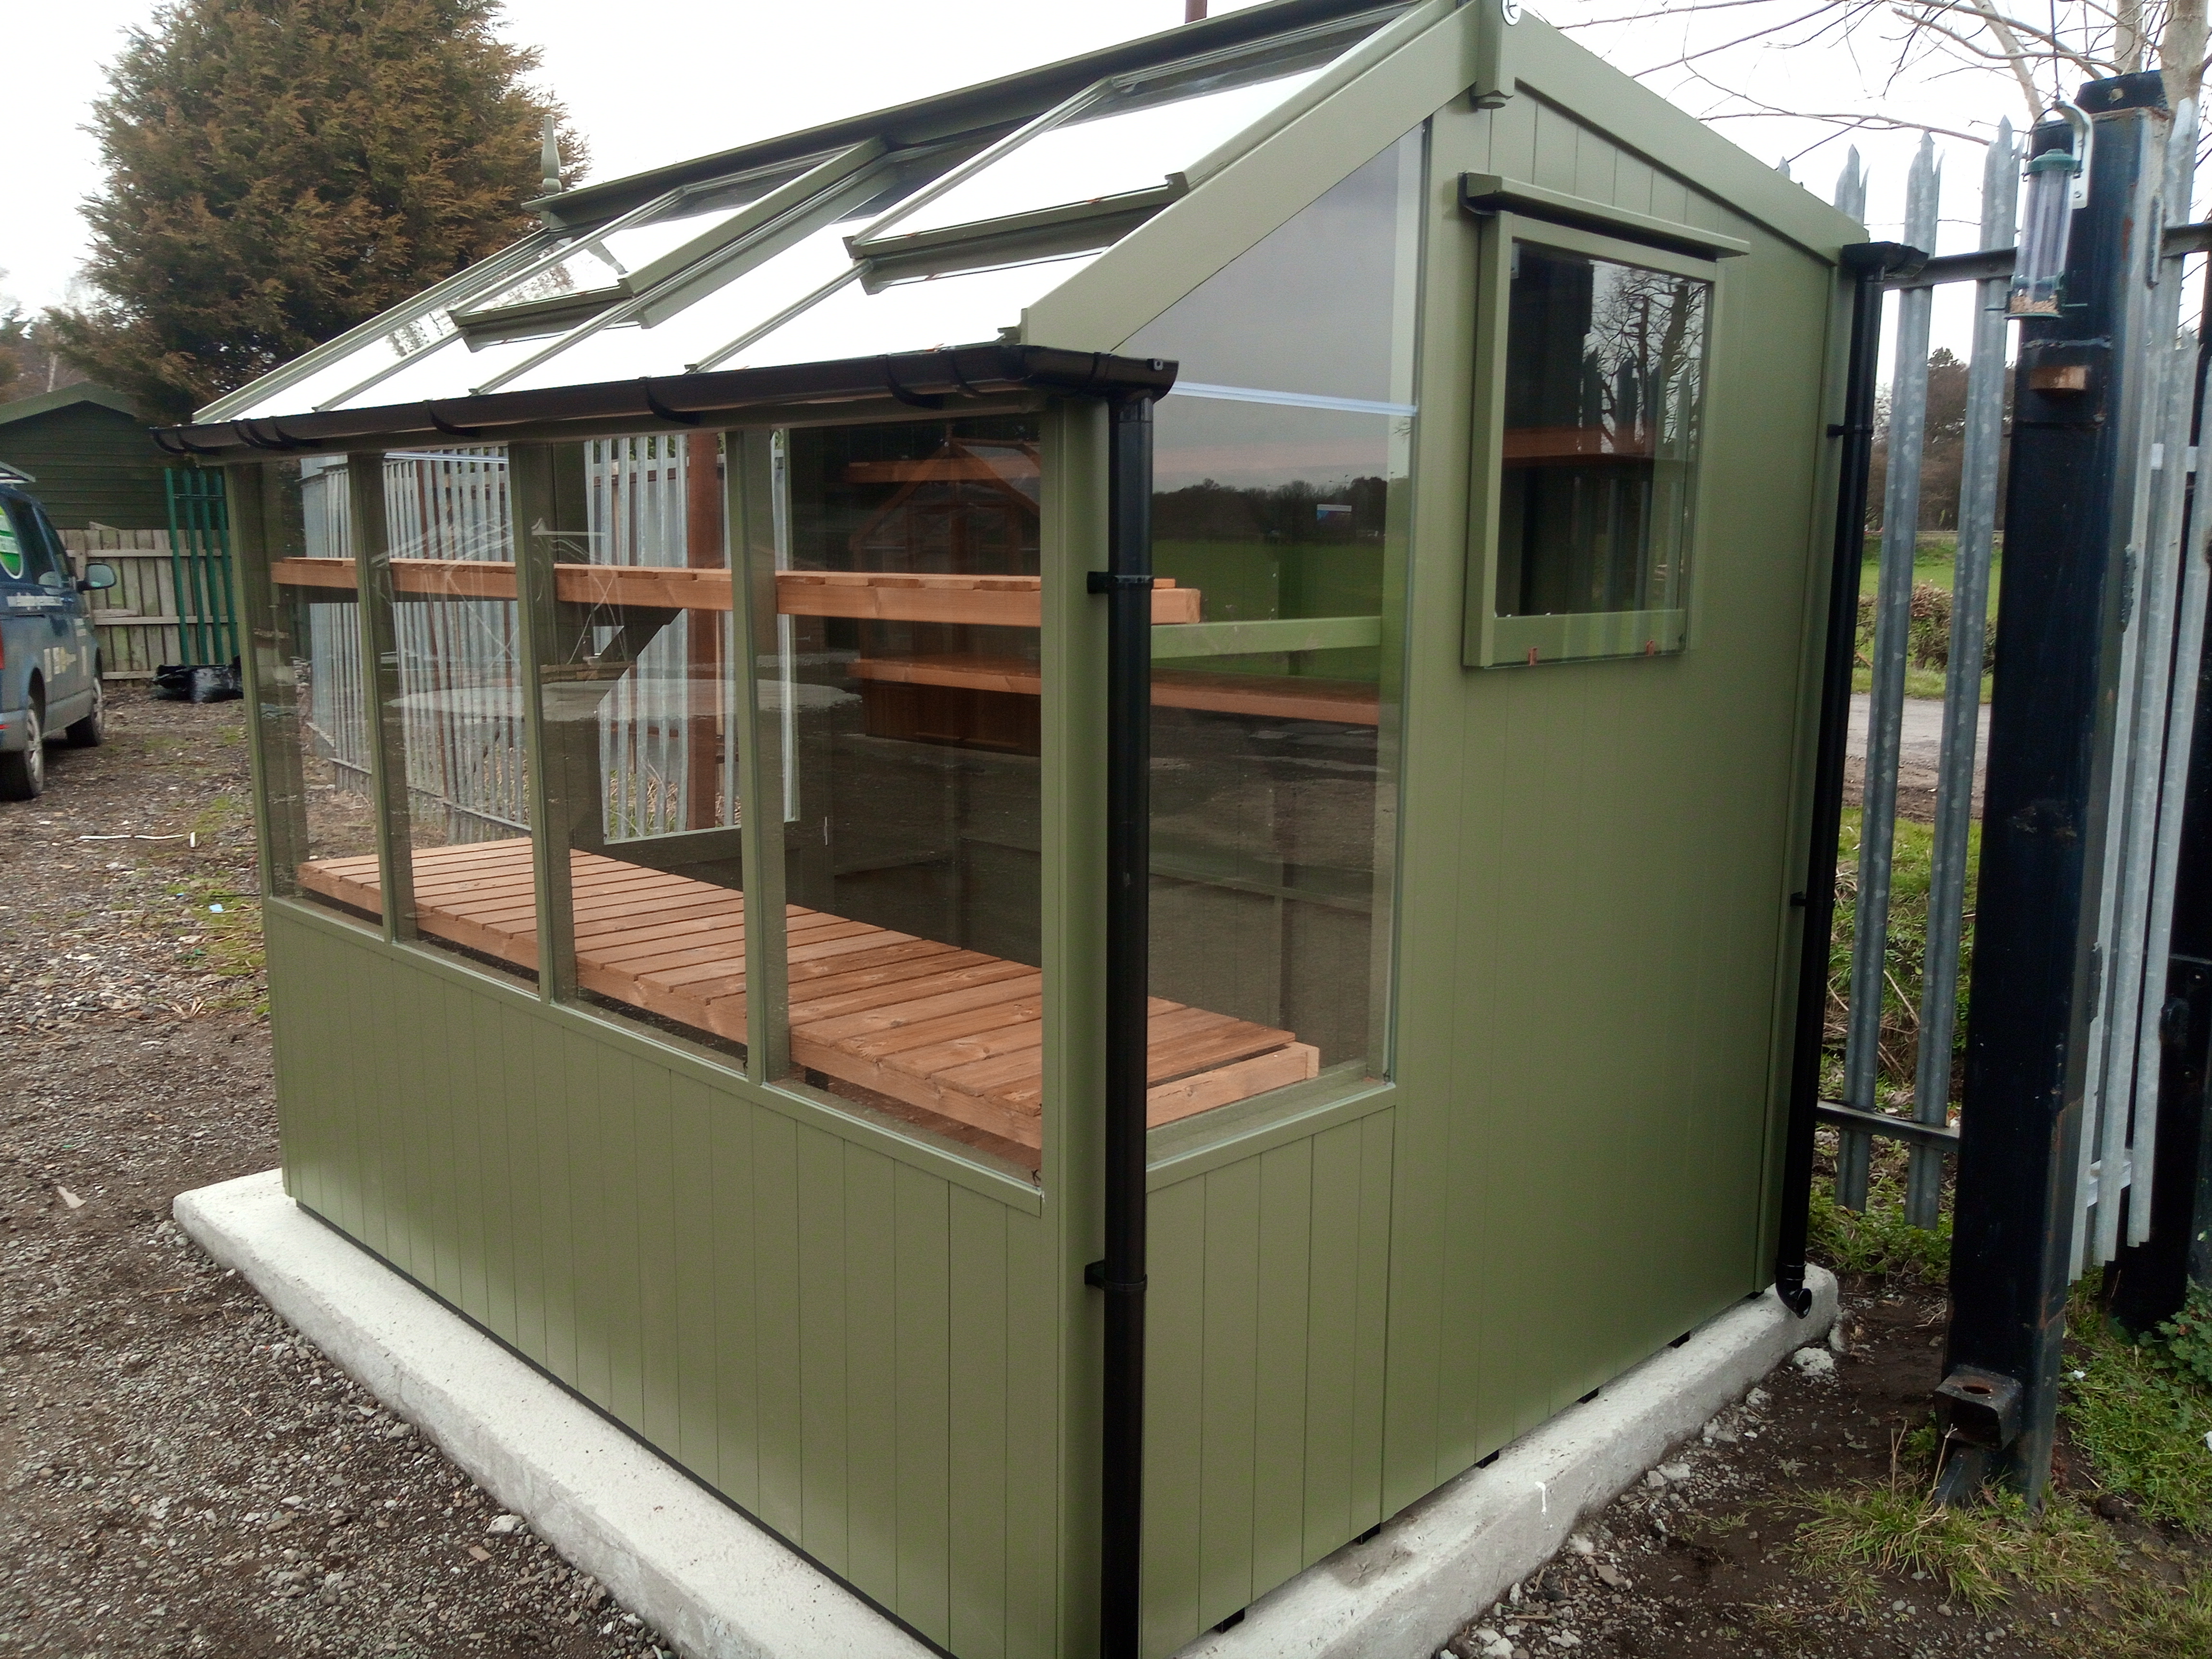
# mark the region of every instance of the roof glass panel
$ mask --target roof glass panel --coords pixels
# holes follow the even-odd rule
[[[1106,82],[933,197],[873,234],[884,240],[1080,204],[1159,187],[1311,83],[1328,64],[1374,26],[1353,33],[1334,33],[1295,49]]]
[[[769,333],[708,367],[727,369],[827,361],[992,342],[1006,328],[1019,325],[1023,310],[1100,256],[1096,251],[1029,264],[915,279],[869,293],[858,280],[848,283]]]
[[[238,417],[301,413],[331,405],[365,381],[453,338],[456,331],[450,313],[466,307],[475,294],[508,279],[535,250],[526,245],[504,256],[495,255],[482,263],[482,276],[475,284],[465,284],[447,296],[447,302],[396,323],[301,378],[289,380],[233,414]]]
[[[746,269],[678,312],[651,325],[631,319],[579,331],[569,344],[501,385],[501,391],[586,384],[618,379],[684,373],[767,325],[854,269],[844,238],[923,187],[951,163],[943,159],[889,166],[860,180],[842,206],[830,209],[836,216]]]
[[[362,408],[465,396],[544,347],[544,338],[523,338],[495,342],[473,349],[464,340],[417,357],[398,370],[346,400],[340,407]],[[300,407],[289,398],[282,400],[288,410]]]
[[[805,170],[803,166],[745,178],[725,180],[687,191],[598,231],[575,237],[562,254],[467,308],[475,313],[617,287],[627,277],[724,225],[744,208]]]

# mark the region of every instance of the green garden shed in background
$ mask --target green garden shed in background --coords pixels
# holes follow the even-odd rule
[[[545,229],[163,434],[178,454],[228,469],[255,733],[285,1179],[299,1202],[445,1299],[929,1641],[962,1657],[1091,1655],[1136,1577],[1120,1556],[1141,1448],[1141,1650],[1165,1656],[1773,1278],[1820,672],[1854,224],[1539,21],[1478,4],[1279,0],[1063,64],[539,201]]]
[[[124,394],[89,383],[82,383],[0,404],[0,459],[34,477],[34,491],[58,528],[81,532],[99,525],[123,531],[167,530],[168,520],[164,477],[177,464],[149,434],[148,420]]]

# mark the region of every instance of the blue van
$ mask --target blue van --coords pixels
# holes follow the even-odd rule
[[[36,501],[16,486],[29,477],[9,469],[0,476],[0,799],[27,800],[42,793],[46,775],[44,744],[58,734],[80,748],[98,745],[104,738],[104,701],[100,651],[83,595],[116,582],[111,566],[91,563],[82,579],[76,579],[61,538]]]

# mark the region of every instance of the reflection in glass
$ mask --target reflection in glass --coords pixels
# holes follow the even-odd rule
[[[1508,327],[1497,611],[1502,616],[1664,611],[1683,605],[1693,476],[1699,440],[1709,283],[1691,277],[1519,242],[1513,244]]]
[[[1417,131],[1371,161],[1138,334],[1122,349],[1180,360],[1182,378],[1157,412],[1153,520],[1155,570],[1200,596],[1199,624],[1153,629],[1152,994],[1216,1020],[1203,1051],[1163,1042],[1155,1014],[1149,1117],[1156,1129],[1325,1074],[1347,1084],[1387,1074],[1396,804],[1397,638],[1406,544],[1423,135]]]
[[[1034,416],[793,431],[788,436],[775,535],[751,538],[756,560],[775,559],[779,628],[773,673],[763,672],[761,724],[782,736],[791,1057],[805,1080],[857,1104],[1035,1170],[1042,1142],[1039,458]]]

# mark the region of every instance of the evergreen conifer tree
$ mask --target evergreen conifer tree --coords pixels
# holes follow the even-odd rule
[[[118,57],[93,122],[109,173],[105,190],[85,204],[94,240],[86,274],[99,299],[88,309],[49,313],[62,349],[94,376],[174,419],[379,313],[527,232],[533,222],[520,204],[538,193],[543,118],[561,111],[523,81],[538,57],[496,36],[501,0],[171,0]],[[580,145],[563,134],[564,173],[581,161]]]

